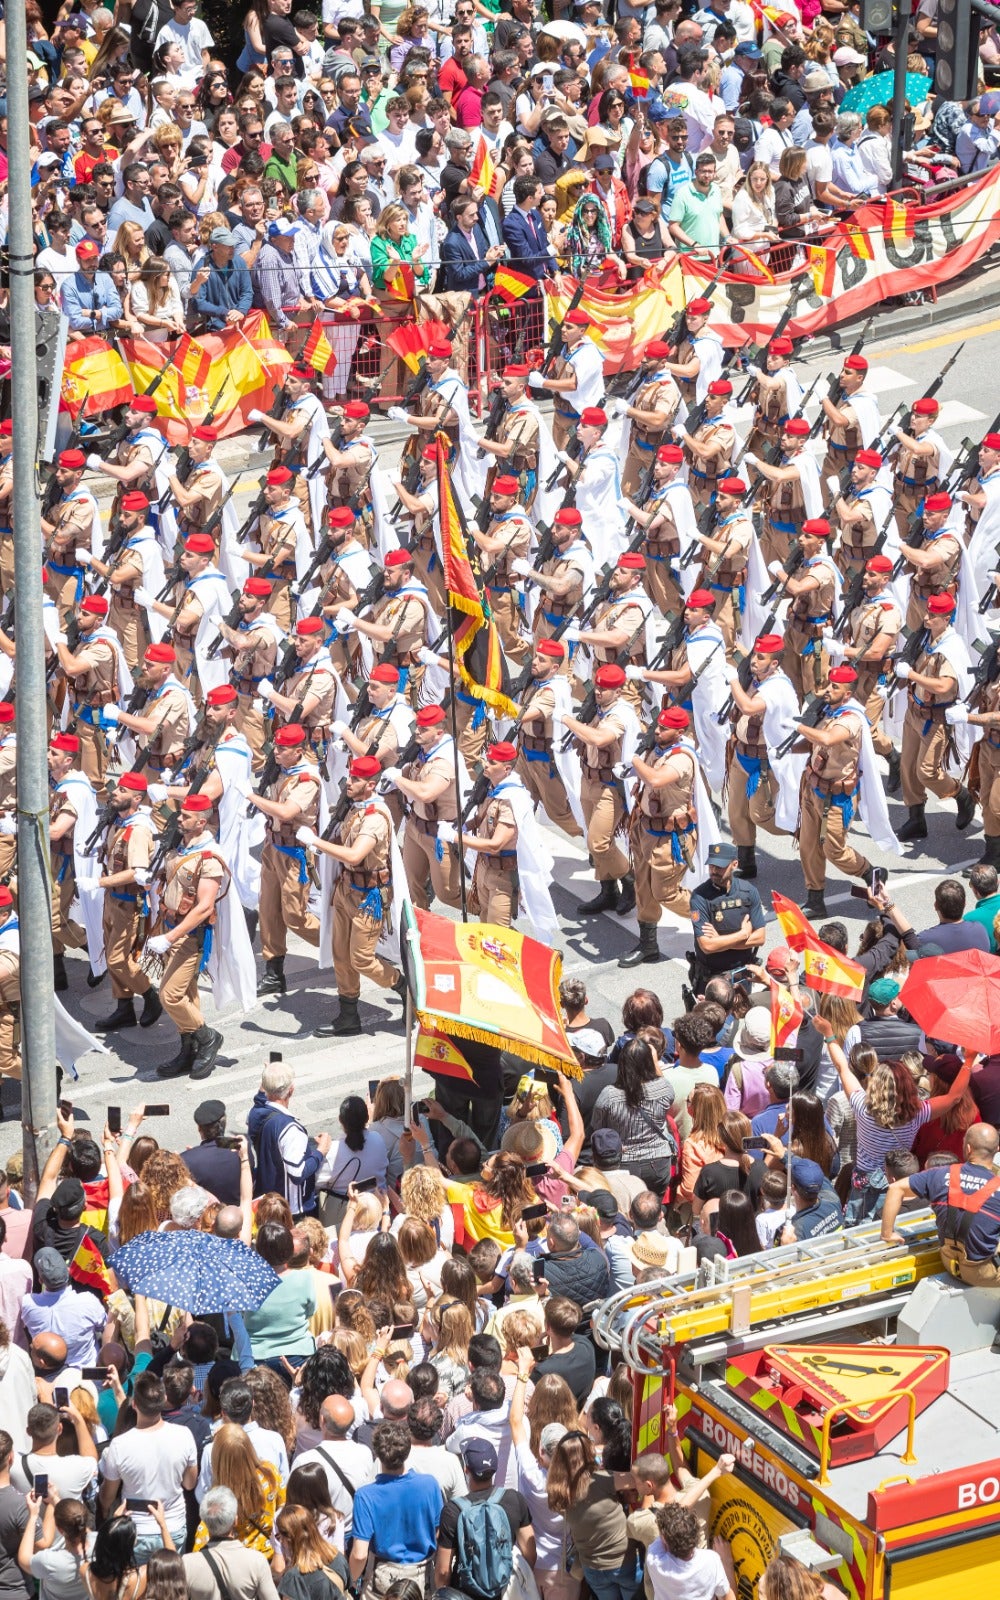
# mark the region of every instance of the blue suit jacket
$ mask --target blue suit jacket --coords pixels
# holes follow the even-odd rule
[[[465,236],[458,228],[451,228],[441,245],[441,259],[444,276],[444,291],[465,291],[473,294],[477,293],[480,277],[485,276],[490,281],[493,269],[485,260],[489,242],[481,225],[478,221],[473,230],[474,245],[470,245]]]
[[[536,210],[526,213],[516,206],[503,221],[503,238],[509,249],[509,263],[513,269],[531,276],[540,281],[549,275],[554,265],[540,213]]]

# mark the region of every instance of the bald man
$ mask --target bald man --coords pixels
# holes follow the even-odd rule
[[[349,1538],[352,1532],[353,1498],[357,1489],[374,1481],[376,1468],[372,1450],[349,1437],[356,1425],[357,1420],[353,1404],[342,1396],[330,1395],[324,1401],[320,1409],[321,1443],[314,1448],[295,1457],[296,1468],[311,1462],[322,1466],[327,1476],[331,1505],[345,1517],[344,1535]],[[383,1391],[383,1410],[386,1391],[393,1388],[409,1391],[408,1385],[394,1382],[386,1385]]]
[[[61,1336],[50,1332],[43,1332],[34,1336],[28,1347],[28,1352],[35,1375],[38,1400],[52,1404],[52,1388],[57,1385],[72,1388],[77,1387],[80,1381],[79,1369],[67,1366],[67,1343]]]
[[[903,1201],[912,1195],[930,1205],[935,1212],[942,1260],[947,1272],[967,1285],[1000,1290],[1000,1265],[996,1259],[1000,1245],[1000,1191],[993,1186],[996,1175],[993,1163],[1000,1147],[1000,1138],[994,1126],[982,1122],[969,1128],[964,1138],[962,1164],[929,1169],[899,1180],[889,1186],[884,1203],[880,1234],[885,1242],[903,1242],[894,1227]],[[977,1060],[971,1052],[965,1052],[966,1064]]]

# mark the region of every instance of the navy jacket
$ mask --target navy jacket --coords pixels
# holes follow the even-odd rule
[[[503,239],[509,250],[509,263],[513,269],[540,281],[546,278],[554,268],[555,262],[550,252],[547,236],[540,214],[536,209],[526,213],[516,205],[503,222]]]
[[[465,291],[475,295],[478,291],[480,276],[486,277],[487,285],[494,269],[485,260],[488,242],[481,224],[477,221],[473,230],[474,247],[470,245],[463,232],[456,227],[449,230],[441,246],[441,259],[444,275],[444,291]]]

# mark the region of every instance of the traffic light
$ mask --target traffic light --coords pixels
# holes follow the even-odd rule
[[[894,32],[894,9],[893,0],[862,0],[861,24],[866,32],[873,36],[890,35]]]
[[[48,462],[54,459],[60,395],[68,324],[66,318],[56,309],[36,312],[36,354],[38,389],[38,458]]]
[[[980,16],[968,0],[939,0],[937,27],[935,90],[944,99],[955,101],[970,99],[976,96],[980,66],[978,48]]]

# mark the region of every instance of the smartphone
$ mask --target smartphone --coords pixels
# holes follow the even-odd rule
[[[415,1331],[413,1325],[395,1325],[392,1329],[392,1339],[395,1341],[409,1340]]]
[[[68,1387],[58,1386],[53,1389],[53,1402],[56,1407],[60,1409],[67,1407],[70,1401],[70,1393]]]
[[[526,1176],[533,1180],[537,1178],[546,1176],[548,1172],[548,1166],[546,1162],[531,1163],[525,1168]]]
[[[152,1503],[151,1499],[134,1497],[135,1498],[126,1498],[125,1503],[126,1510],[130,1512],[148,1512]]]
[[[867,902],[869,898],[869,892],[868,887],[852,885],[850,889],[850,893],[851,897]]]
[[[533,1262],[533,1276],[535,1281],[539,1282],[545,1277],[546,1261],[546,1257],[536,1257]]]
[[[357,1193],[371,1192],[377,1189],[377,1178],[373,1176],[369,1178],[355,1182],[354,1187]]]
[[[110,1132],[116,1134],[120,1134],[122,1130],[122,1114],[120,1106],[109,1106],[107,1109],[107,1124]]]
[[[539,1344],[531,1348],[531,1354],[537,1363],[546,1359],[550,1353],[547,1344]]]
[[[548,1212],[548,1206],[544,1203],[528,1206],[523,1208],[521,1214],[521,1220],[526,1222],[547,1216]]]
[[[369,1100],[373,1102],[378,1089],[380,1080],[376,1079],[368,1079],[368,1094]]]
[[[429,1115],[429,1101],[424,1099],[414,1102],[411,1109],[414,1117]]]
[[[271,1051],[269,1054],[269,1064],[282,1061],[283,1057],[282,1052],[278,1051]]]
[[[41,1499],[45,1499],[48,1493],[49,1485],[49,1478],[48,1474],[35,1474],[33,1477],[33,1491],[35,1495]]]
[[[238,1136],[219,1136],[215,1141],[217,1148],[225,1150],[237,1151],[240,1147],[240,1140]]]
[[[750,1136],[742,1139],[742,1148],[744,1152],[767,1152],[771,1148],[768,1140],[761,1136]]]
[[[888,869],[883,867],[877,867],[873,869],[873,887],[880,886],[884,886],[887,881],[888,875]]]
[[[64,1099],[60,1099],[59,1104],[59,1109],[60,1115],[66,1119],[70,1118],[73,1114],[74,1107],[71,1101]]]
[[[81,1378],[86,1381],[90,1381],[96,1383],[102,1383],[107,1381],[110,1368],[107,1366],[81,1367]]]
[[[166,1117],[170,1115],[170,1107],[167,1103],[146,1105],[144,1109],[144,1115],[146,1118],[155,1117]]]

